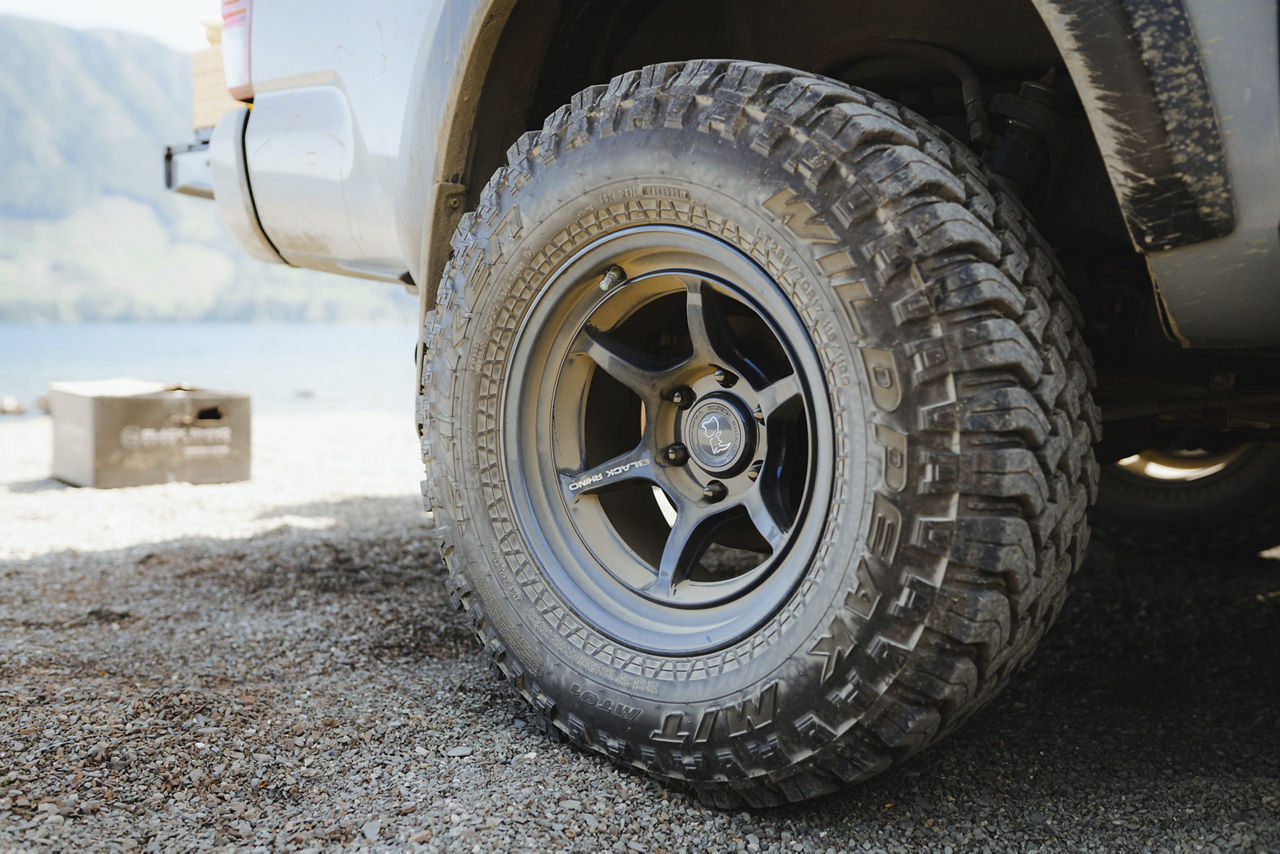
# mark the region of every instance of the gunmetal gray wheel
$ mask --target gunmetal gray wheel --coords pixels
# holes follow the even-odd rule
[[[1181,450],[1167,450],[1148,449],[1114,463],[1117,468],[1133,476],[1158,483],[1189,483],[1213,476],[1234,465],[1255,446],[1245,443],[1220,451],[1208,451],[1203,449]]]
[[[584,91],[516,144],[454,236],[453,254],[427,321],[419,416],[427,474],[424,490],[449,568],[451,591],[486,649],[547,731],[725,806],[801,800],[876,773],[933,741],[985,702],[1024,661],[1055,616],[1087,540],[1084,515],[1096,485],[1091,369],[1056,262],[1024,214],[969,151],[916,116],[871,94],[785,68],[739,62],[705,61],[649,67]]]
[[[1262,441],[1223,445],[1220,437],[1211,437],[1209,448],[1180,448],[1176,444],[1146,450],[1104,467],[1095,518],[1108,535],[1124,538],[1140,538],[1146,547],[1219,554],[1230,553],[1251,554],[1280,544],[1280,443]]]
[[[596,629],[618,642],[656,653],[683,654],[714,649],[741,638],[776,611],[794,587],[820,538],[830,491],[831,414],[814,348],[801,321],[774,282],[743,253],[708,235],[680,227],[649,225],[620,230],[590,243],[554,272],[515,341],[501,424],[512,441],[505,461],[518,521],[559,594]]]

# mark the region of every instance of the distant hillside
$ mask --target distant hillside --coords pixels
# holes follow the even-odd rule
[[[163,188],[163,146],[190,140],[191,58],[146,38],[109,31],[84,32],[20,18],[0,16],[0,321],[196,320],[401,322],[414,317],[417,302],[397,286],[346,279],[255,262],[238,249],[221,224],[212,203],[173,195]]]

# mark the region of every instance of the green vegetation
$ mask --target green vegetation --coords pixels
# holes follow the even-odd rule
[[[225,231],[211,202],[173,195],[163,188],[163,146],[190,140],[190,57],[142,37],[107,31],[82,32],[26,19],[0,17],[0,321],[39,322],[129,321],[258,321],[403,322],[416,316],[416,300],[399,287],[268,265],[247,258]]]

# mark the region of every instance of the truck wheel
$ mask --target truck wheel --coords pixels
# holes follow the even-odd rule
[[[477,636],[549,731],[727,807],[797,801],[870,776],[928,744],[983,703],[1026,658],[1055,615],[1087,542],[1085,512],[1098,477],[1090,446],[1099,424],[1089,391],[1091,367],[1056,262],[1028,221],[970,152],[919,117],[869,93],[785,68],[743,62],[699,61],[648,67],[583,91],[515,145],[459,229],[427,328],[421,416],[428,507],[435,515],[456,602],[469,613]]]
[[[1104,467],[1094,519],[1111,537],[1141,537],[1144,545],[1207,553],[1254,553],[1280,544],[1280,443],[1256,442],[1212,450],[1149,450]]]

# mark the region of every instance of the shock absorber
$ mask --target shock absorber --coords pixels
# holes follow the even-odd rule
[[[1073,129],[1066,115],[1067,97],[1053,87],[1057,72],[1052,68],[1039,81],[1023,83],[1017,94],[1000,94],[992,98],[989,110],[997,141],[984,153],[984,161],[1012,193],[1029,202],[1033,196],[1042,199],[1051,195],[1057,178],[1060,174],[1073,134]]]

